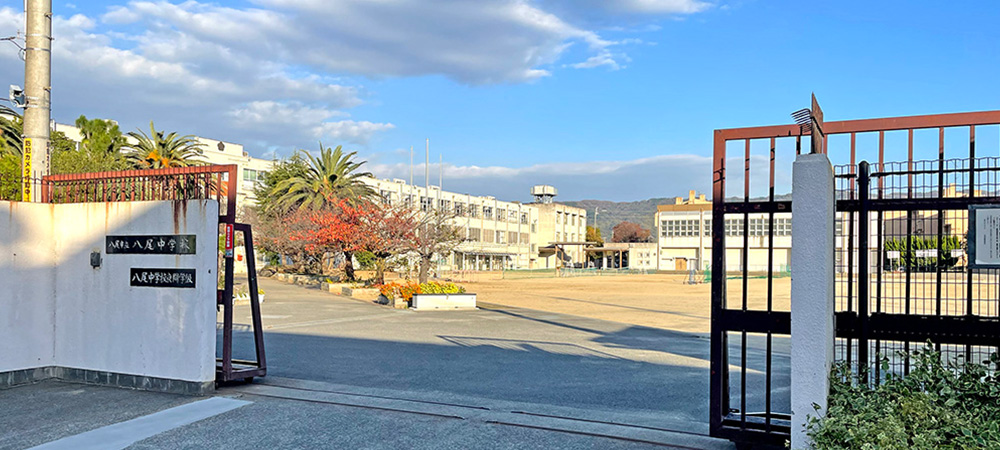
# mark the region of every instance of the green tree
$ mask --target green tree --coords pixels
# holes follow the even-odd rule
[[[120,150],[126,143],[125,138],[115,123],[109,120],[99,119],[88,119],[82,114],[75,123],[80,130],[82,138],[80,144],[66,147],[54,146],[52,156],[52,172],[58,174],[125,170],[131,167]]]
[[[274,161],[271,170],[265,172],[263,179],[254,188],[254,193],[258,201],[256,207],[256,213],[269,218],[279,215],[283,212],[278,206],[276,191],[278,185],[287,179],[306,176],[309,169],[309,164],[301,154],[296,153],[289,157]]]
[[[586,226],[586,241],[595,243],[597,244],[587,245],[587,247],[594,246],[601,247],[605,244],[601,234],[601,229],[590,226]],[[599,259],[596,255],[591,253],[587,253],[587,262],[593,262]]]
[[[56,174],[94,172],[125,170],[131,168],[120,150],[124,142],[124,138],[113,123],[100,119],[87,120],[84,115],[79,117],[76,124],[81,130],[82,142],[78,145],[60,132],[53,133],[51,141],[51,173]]]
[[[586,226],[586,242],[596,242],[598,246],[603,246],[604,244],[600,229],[590,226]]]
[[[20,157],[23,153],[23,121],[22,116],[15,111],[6,107],[0,106],[0,154],[14,154]]]
[[[80,143],[81,149],[93,153],[108,153],[121,154],[121,148],[125,146],[126,142],[125,138],[116,123],[110,120],[100,119],[87,119],[86,115],[81,115],[76,119],[75,124],[80,130],[82,138]]]
[[[371,173],[357,171],[367,161],[354,161],[356,152],[344,153],[340,145],[333,149],[328,147],[324,148],[320,142],[320,154],[317,158],[301,149],[298,153],[306,163],[306,171],[281,181],[268,194],[268,200],[275,202],[275,206],[285,211],[293,209],[306,210],[324,208],[331,200],[342,199],[353,205],[363,203],[376,193],[360,179],[364,177],[372,177]]]
[[[203,154],[202,146],[193,135],[180,135],[174,132],[167,134],[163,131],[157,131],[151,120],[150,125],[150,135],[142,131],[128,133],[128,135],[137,141],[133,144],[124,145],[129,151],[127,158],[133,167],[140,169],[152,169],[195,166],[204,164],[204,161],[194,159]]]
[[[0,200],[21,200],[21,157],[13,152],[7,153],[0,151]]]

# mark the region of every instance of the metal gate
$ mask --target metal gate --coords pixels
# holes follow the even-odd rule
[[[886,371],[904,375],[911,369],[905,353],[924,346],[929,341],[947,358],[981,363],[1000,346],[1000,269],[976,268],[970,259],[969,249],[974,227],[973,210],[990,205],[1000,208],[1000,157],[975,158],[975,136],[973,130],[969,158],[932,160],[880,163],[874,167],[863,160],[855,171],[851,166],[838,167],[838,212],[847,225],[840,234],[852,243],[837,249],[841,255],[837,279],[837,359],[851,363],[855,371],[872,382],[883,380]]]
[[[973,358],[997,343],[997,301],[982,301],[985,289],[1000,297],[1000,274],[992,270],[976,270],[966,265],[951,265],[955,236],[959,236],[970,204],[1000,203],[1000,161],[976,158],[976,128],[1000,124],[1000,111],[826,122],[822,124],[823,136],[813,145],[811,128],[799,124],[715,130],[713,155],[711,371],[709,421],[711,435],[744,444],[783,445],[790,436],[790,285],[781,276],[782,255],[790,249],[790,224],[793,208],[788,193],[776,192],[776,161],[789,162],[801,153],[804,142],[837,163],[837,196],[836,356],[861,368],[874,366],[873,380],[879,380],[880,363],[893,351],[911,349],[914,342],[933,340],[937,345]],[[733,191],[727,191],[727,159],[743,160],[734,177],[739,182]],[[877,161],[871,177],[864,179],[858,174],[858,155]],[[890,359],[890,370],[908,371],[906,358]],[[893,138],[889,148],[903,163],[886,163],[887,135]],[[767,181],[766,191],[753,193],[750,185],[759,178]],[[900,236],[913,234],[921,223],[924,242]],[[893,264],[896,250],[911,259]],[[934,258],[925,246],[936,237]],[[925,139],[925,134],[937,132],[938,140]],[[916,277],[917,268],[934,269]],[[914,157],[932,153],[937,159]],[[861,181],[869,183],[868,189],[861,189]]]

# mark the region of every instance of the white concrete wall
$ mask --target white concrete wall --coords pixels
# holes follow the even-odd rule
[[[11,314],[32,318],[0,330],[0,372],[48,365],[199,382],[214,380],[218,219],[218,203],[214,201],[175,202],[94,203],[54,205],[0,203],[9,213],[0,226],[0,286],[18,286],[13,295],[0,297],[0,313],[5,321]],[[108,255],[104,253],[106,235],[196,234],[197,244],[196,255]],[[135,268],[196,268],[196,289],[130,287],[129,270]],[[99,269],[90,267],[90,252],[101,251],[103,262]],[[9,348],[30,347],[8,360]],[[8,256],[20,250],[17,262]],[[25,360],[30,354],[38,361]]]
[[[54,257],[52,207],[48,205],[10,202],[0,202],[0,367],[1,372],[47,366],[54,364],[55,288],[52,282],[55,276],[55,267],[52,263]]]
[[[794,210],[791,257],[792,265],[791,296],[791,406],[793,414],[791,436],[791,448],[810,448],[811,444],[805,430],[808,415],[814,417],[825,413],[829,391],[829,379],[834,353],[834,225],[835,212],[833,170],[826,154],[804,154],[798,156],[793,164],[793,206]]]

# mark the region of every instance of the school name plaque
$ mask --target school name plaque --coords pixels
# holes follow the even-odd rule
[[[112,236],[108,235],[106,239],[106,254],[113,254],[196,254],[196,235],[128,235]]]
[[[195,288],[196,274],[194,269],[177,269],[155,268],[131,268],[130,277],[130,285],[134,287],[180,288]]]

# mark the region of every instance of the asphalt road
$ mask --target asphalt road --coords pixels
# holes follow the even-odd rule
[[[519,404],[538,410],[561,408],[569,413],[584,414],[707,434],[709,378],[709,341],[707,336],[554,313],[487,304],[477,311],[421,312],[398,310],[270,280],[260,281],[268,300],[262,307],[269,376],[321,381],[355,387],[388,389],[467,403],[498,401]],[[748,411],[764,411],[764,337],[751,336],[747,353]],[[788,411],[788,400],[788,343],[786,339],[775,339],[773,409]],[[734,339],[730,352],[733,405],[739,405],[739,339]],[[250,358],[252,347],[248,333],[237,333],[237,355]],[[249,324],[249,306],[237,310],[237,323]]]
[[[238,408],[171,426],[163,421],[206,399],[50,381],[0,391],[0,449],[23,448],[45,443],[63,449],[85,436],[135,437],[129,448],[268,448],[463,449],[467,448],[620,449],[674,448],[732,450],[732,443],[707,437],[708,384],[708,336],[535,310],[487,305],[476,311],[420,312],[395,310],[310,289],[263,280],[268,299],[263,308],[269,374],[251,384],[219,388],[216,395],[243,401]],[[762,339],[753,336],[747,351],[748,411],[763,409]],[[237,357],[252,357],[248,305],[237,309]],[[787,341],[775,341],[775,386],[787,385]],[[788,405],[787,390],[773,390],[776,405]],[[741,353],[734,346],[730,358],[737,363]],[[740,372],[736,368],[732,385],[738,388]]]

